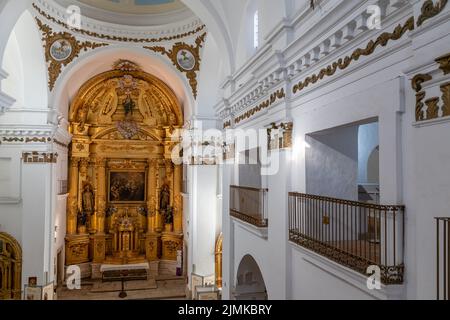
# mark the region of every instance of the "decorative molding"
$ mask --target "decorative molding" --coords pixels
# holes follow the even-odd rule
[[[399,24],[392,33],[386,32],[380,35],[375,41],[371,40],[367,45],[366,48],[359,48],[353,51],[352,55],[341,58],[337,61],[320,70],[320,72],[308,77],[304,80],[296,84],[293,88],[293,93],[296,94],[312,84],[314,84],[323,79],[334,75],[338,69],[343,70],[350,66],[354,62],[358,61],[363,56],[368,56],[374,53],[377,47],[384,47],[391,41],[399,40],[409,31],[414,30],[414,17],[410,17],[404,25]]]
[[[415,76],[414,76],[412,80],[412,87],[416,92],[417,93],[421,91],[422,89],[422,84],[425,82],[432,80],[432,76],[429,74],[419,74]]]
[[[232,124],[231,120],[227,120],[229,121],[225,121],[223,125],[223,129],[225,129],[230,128]]]
[[[25,164],[26,163],[57,163],[58,154],[56,153],[42,152],[32,151],[34,152],[25,152],[22,154],[22,158]]]
[[[170,36],[166,36],[157,38],[138,38],[119,36],[110,35],[82,29],[76,29],[72,28],[66,23],[59,20],[48,14],[40,8],[35,4],[33,4],[34,9],[42,16],[49,21],[54,23],[59,26],[66,29],[79,33],[80,35],[92,37],[108,41],[124,42],[139,43],[155,43],[172,41],[182,39],[187,37],[192,36],[206,29],[206,25],[202,25],[193,30],[183,33]]]
[[[180,72],[185,73],[189,81],[190,86],[191,86],[194,99],[196,99],[198,93],[197,88],[198,84],[197,79],[197,72],[200,71],[200,65],[201,59],[200,54],[200,50],[203,46],[207,33],[203,33],[202,35],[198,37],[195,41],[195,46],[180,42],[175,43],[171,49],[168,52],[165,47],[160,46],[150,47],[147,46],[143,48],[168,56],[174,65]]]
[[[426,100],[426,93],[422,86],[423,83],[433,80],[433,77],[429,74],[417,74],[412,78],[411,83],[412,88],[416,93],[415,118],[416,122],[415,126],[420,122],[435,120],[439,118],[446,118],[450,117],[450,82],[440,84],[440,90],[442,94],[442,107],[439,106],[440,98],[438,97],[433,97]],[[435,60],[439,65],[444,75],[448,74],[450,53]]]
[[[110,44],[102,43],[97,43],[88,41],[80,42],[74,36],[67,32],[63,32],[55,33],[50,26],[43,24],[39,18],[35,18],[39,28],[43,36],[42,40],[44,43],[46,61],[48,65],[48,74],[49,78],[48,83],[51,92],[54,88],[55,84],[62,70],[63,65],[65,67],[71,63],[74,59],[78,57],[81,51],[87,52],[89,49],[93,50],[100,47],[108,46]],[[53,54],[57,49],[62,55],[60,59],[56,59]],[[66,50],[65,52],[61,50]]]
[[[450,53],[436,59],[435,61],[440,65],[440,69],[443,71],[444,75],[450,74]]]
[[[0,91],[0,115],[6,112],[16,101],[15,99],[4,93]]]
[[[433,0],[426,0],[423,5],[421,9],[421,15],[418,17],[417,24],[419,27],[427,20],[439,14],[445,7],[448,1],[449,0],[439,0],[435,5]]]
[[[247,111],[243,114],[235,118],[234,122],[237,124],[244,120],[248,119],[252,117],[257,113],[261,112],[261,111],[266,109],[272,105],[279,100],[284,99],[286,96],[284,88],[282,88],[271,94],[269,98],[261,103],[257,106]]]
[[[20,137],[14,136],[16,137],[3,137],[2,140],[4,142],[8,142],[13,143],[11,142],[28,143],[45,143],[50,142],[53,140],[51,138],[41,137]]]

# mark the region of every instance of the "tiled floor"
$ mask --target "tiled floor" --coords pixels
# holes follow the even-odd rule
[[[57,299],[60,300],[149,300],[147,299],[156,300],[176,299],[179,300],[186,299],[185,293],[186,283],[185,278],[163,278],[151,279],[148,281],[134,281],[125,283],[125,290],[127,294],[127,297],[123,299],[119,298],[119,294],[121,290],[121,282],[107,283],[103,283],[100,281],[87,281],[83,283],[81,290],[69,290],[65,287],[58,289],[57,294]]]

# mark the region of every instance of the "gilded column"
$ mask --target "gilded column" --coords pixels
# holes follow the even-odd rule
[[[78,203],[79,179],[79,167],[80,159],[75,157],[71,158],[70,175],[70,182],[68,202],[68,209],[67,232],[68,235],[72,235],[76,234],[77,225]]]
[[[167,160],[165,161],[166,175],[166,181],[169,186],[170,190],[170,205],[173,206],[174,196],[174,178],[173,176],[174,172],[173,168],[173,164],[171,160]]]
[[[97,229],[98,233],[103,234],[105,230],[105,222],[106,200],[106,160],[102,158],[98,159],[96,164],[98,180],[97,183]]]
[[[161,180],[160,169],[161,169],[159,161],[156,166],[157,170],[157,180],[156,178],[157,183],[156,194],[156,207],[155,226],[155,231],[157,232],[161,232],[162,230],[162,222],[160,210],[160,204],[159,197],[161,189],[163,182],[159,180]]]
[[[181,192],[182,180],[182,166],[180,165],[175,165],[174,170],[174,232],[177,233],[181,233],[183,232],[182,227],[182,221],[183,215],[182,217],[183,208]]]
[[[151,159],[147,162],[149,163],[148,184],[148,218],[147,216],[148,222],[148,232],[151,233],[155,232],[156,226],[156,219],[157,201],[158,197],[157,192],[157,173],[158,159]]]

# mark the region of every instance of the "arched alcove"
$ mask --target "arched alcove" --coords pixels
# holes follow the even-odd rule
[[[257,263],[251,255],[247,255],[242,258],[237,271],[235,291],[234,294],[236,300],[268,300],[268,295],[264,279],[261,271]]]

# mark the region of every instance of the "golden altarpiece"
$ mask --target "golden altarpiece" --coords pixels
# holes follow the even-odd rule
[[[66,265],[89,263],[98,264],[125,264],[160,261],[177,261],[177,252],[183,246],[181,182],[182,176],[182,166],[173,164],[171,157],[172,150],[177,141],[172,141],[171,133],[183,124],[182,110],[175,95],[167,85],[155,77],[143,71],[133,62],[121,60],[114,65],[112,70],[96,76],[82,86],[70,107],[70,131],[73,137],[70,153],[69,192],[67,212]]]

